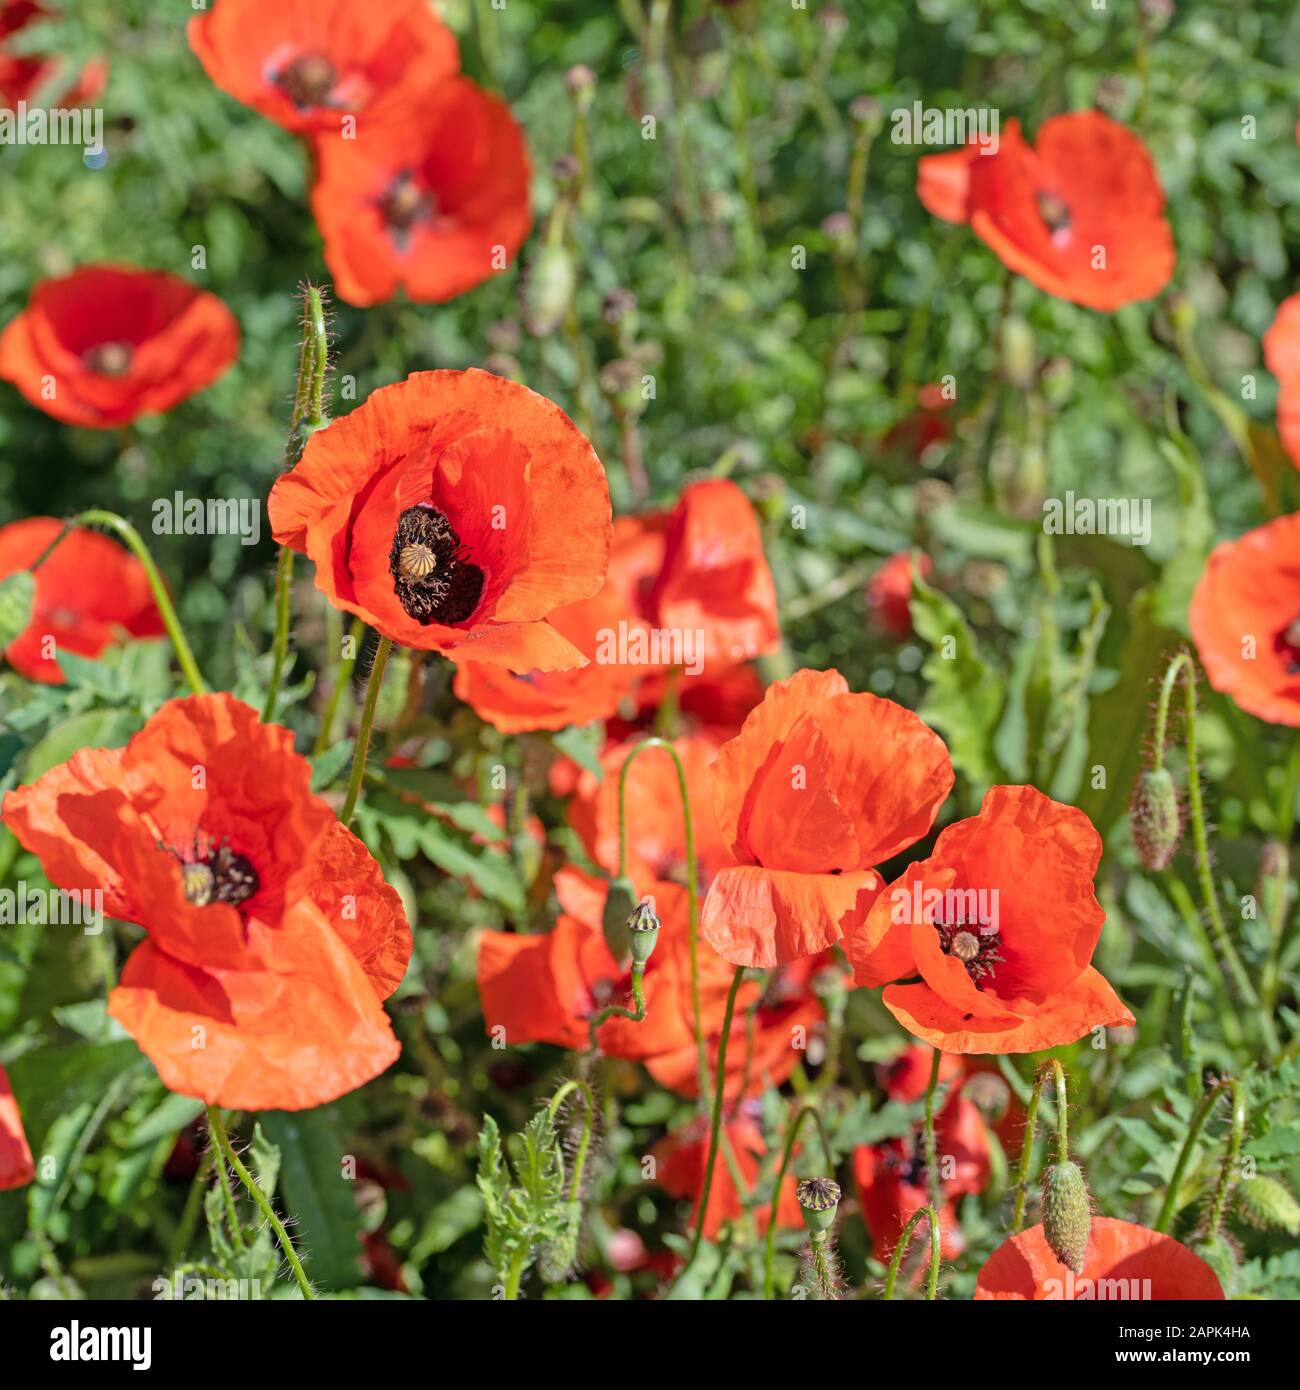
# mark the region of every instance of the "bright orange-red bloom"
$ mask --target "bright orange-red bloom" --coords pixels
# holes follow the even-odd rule
[[[1128,1025],[1136,1021],[1090,961],[1105,921],[1092,881],[1103,850],[1100,836],[1082,811],[1056,802],[1034,788],[998,786],[987,792],[979,814],[944,828],[928,858],[913,864],[877,898],[866,918],[848,929],[845,946],[860,985],[873,986],[920,975],[920,983],[890,983],[882,995],[885,1004],[909,1032],[948,1053],[1028,1053],[1072,1042],[1098,1026]]]
[[[681,1130],[670,1134],[653,1147],[657,1184],[674,1197],[694,1199],[690,1224],[697,1222],[710,1138],[708,1124],[702,1115]],[[726,1138],[743,1182],[752,1191],[768,1148],[756,1118],[746,1110],[723,1122]],[[721,1149],[715,1164],[708,1206],[703,1225],[703,1238],[714,1241],[723,1226],[741,1216],[744,1206],[724,1153]],[[788,1173],[782,1187],[777,1216],[778,1227],[795,1228],[803,1225],[794,1176]],[[770,1201],[759,1205],[753,1213],[758,1227],[765,1230],[770,1216]]]
[[[187,29],[190,45],[214,84],[289,130],[309,133],[346,131],[345,121],[353,120],[358,133],[381,121],[411,119],[442,82],[454,76],[460,65],[456,39],[425,0],[243,0],[220,0],[210,12],[192,18]]]
[[[219,298],[167,273],[96,264],[35,286],[26,309],[8,324],[0,338],[0,376],[14,384],[32,404],[62,422],[89,428],[114,428],[149,413],[162,413],[211,384],[238,358],[240,336],[237,321]]]
[[[441,651],[453,659],[497,664],[521,673],[581,666],[583,653],[547,621],[555,610],[598,593],[605,574],[611,532],[609,496],[603,469],[590,444],[558,406],[522,386],[479,370],[422,372],[372,393],[365,402],[309,439],[300,462],[273,486],[267,506],[275,540],[311,557],[316,567],[316,585],[335,606],[353,613],[404,646]]]
[[[614,959],[601,928],[607,885],[568,867],[555,877],[562,911],[551,931],[530,935],[488,930],[480,936],[477,981],[487,1030],[502,1028],[508,1045],[544,1041],[574,1050],[590,1046],[589,1019],[609,1004],[630,1006],[630,971],[628,961]],[[640,1023],[618,1017],[607,1020],[598,1031],[597,1041],[605,1054],[640,1061],[693,1046],[689,937],[685,890],[672,883],[657,883],[651,892],[661,923],[659,941],[644,973],[646,1016]],[[707,1031],[719,1029],[733,972],[714,954],[702,949],[699,956],[702,1020]],[[754,997],[755,987],[745,986],[746,1002]]]
[[[22,102],[32,104],[44,88],[60,74],[63,64],[59,58],[31,52],[10,53],[6,40],[36,20],[56,17],[60,13],[35,0],[0,0],[0,49],[0,103],[13,110]],[[91,105],[103,91],[107,81],[108,65],[103,59],[90,60],[67,89],[54,94],[51,104],[62,109]]]
[[[1196,587],[1189,610],[1189,627],[1212,687],[1230,696],[1243,710],[1271,723],[1300,727],[1300,512],[1277,519],[1215,548]]]
[[[3,652],[11,667],[30,680],[59,684],[65,679],[57,661],[60,650],[96,659],[122,632],[137,637],[159,637],[165,632],[143,566],[135,557],[104,535],[79,529],[68,534],[35,572],[35,604],[30,624]],[[39,559],[65,527],[56,518],[40,517],[18,521],[0,529],[0,580],[29,567]]]
[[[723,842],[737,862],[714,877],[702,916],[702,936],[732,964],[766,968],[824,951],[862,921],[883,884],[874,867],[925,835],[953,783],[953,769],[944,744],[913,712],[869,694],[852,694],[840,673],[805,670],[770,687],[735,739],[724,745],[710,775],[715,817]]]
[[[0,1191],[29,1184],[35,1177],[33,1159],[23,1126],[19,1110],[3,1066],[0,1066]]]
[[[337,1098],[387,1069],[400,1052],[381,1002],[397,987],[409,959],[412,939],[398,898],[365,848],[309,790],[311,765],[294,751],[291,733],[225,693],[169,701],[123,749],[85,749],[35,782],[7,793],[2,820],[41,861],[52,882],[67,890],[102,890],[108,915],[144,927],[148,938],[129,956],[108,1008],[150,1057],[169,1090],[240,1110],[311,1108]]]
[[[505,102],[461,76],[439,86],[411,117],[399,123],[363,125],[355,138],[330,137],[316,142],[317,176],[311,205],[324,241],[324,253],[339,298],[362,307],[387,300],[402,289],[416,302],[442,302],[467,291],[507,268],[533,225],[529,189],[531,170],[524,134]]]
[[[1053,1300],[1222,1300],[1225,1296],[1218,1278],[1207,1263],[1172,1237],[1126,1221],[1094,1216],[1080,1276],[1059,1262],[1048,1244],[1041,1225],[1036,1225],[1011,1237],[994,1251],[979,1273],[974,1298],[980,1300],[1048,1301]]]
[[[877,623],[890,635],[901,640],[911,635],[913,630],[910,608],[913,583],[912,552],[906,551],[894,555],[883,564],[869,582],[867,589],[868,604]],[[923,579],[929,576],[934,567],[926,554],[920,553],[919,570]]]
[[[1277,406],[1277,422],[1280,439],[1293,464],[1300,468],[1300,295],[1293,295],[1283,301],[1263,339],[1264,357],[1269,370],[1278,380],[1280,385]]]
[[[1095,110],[1056,115],[1042,124],[1034,147],[1025,142],[1016,119],[1002,129],[996,154],[981,154],[977,145],[920,160],[917,191],[928,210],[950,221],[966,221],[1007,267],[1049,294],[1105,312],[1157,295],[1172,277],[1176,256],[1171,230],[1164,213],[1164,196],[1154,166],[1140,137]]]

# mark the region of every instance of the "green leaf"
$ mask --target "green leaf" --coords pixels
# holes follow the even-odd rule
[[[0,651],[9,646],[31,623],[35,600],[35,578],[30,572],[23,570],[12,574],[0,581]]]
[[[77,714],[57,725],[28,753],[23,770],[23,781],[32,782],[52,768],[66,762],[75,752],[88,747],[116,748],[124,745],[143,722],[137,713],[119,709],[96,709]]]

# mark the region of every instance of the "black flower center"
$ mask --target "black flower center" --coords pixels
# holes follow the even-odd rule
[[[206,906],[218,902],[237,907],[256,893],[260,886],[260,877],[248,858],[232,849],[225,843],[204,843],[196,836],[189,855],[183,856],[165,844],[160,846],[180,859],[183,892],[187,901],[197,906]]]
[[[1061,233],[1068,233],[1071,223],[1070,210],[1064,200],[1055,194],[1047,192],[1038,192],[1037,197],[1037,204],[1039,212],[1054,238]]]
[[[304,53],[281,70],[275,79],[276,84],[299,109],[306,110],[323,103],[337,82],[338,74],[332,63],[325,56],[315,53]]]
[[[404,510],[399,517],[390,552],[390,568],[397,598],[408,615],[425,626],[435,622],[448,625],[466,622],[478,608],[486,579],[483,569],[466,559],[460,539],[444,514],[430,504],[421,504]]]
[[[88,370],[101,375],[115,378],[124,376],[130,369],[133,353],[130,345],[122,342],[108,341],[97,345],[84,353],[83,361]]]
[[[380,210],[389,228],[400,241],[416,223],[429,217],[434,209],[433,197],[421,188],[408,172],[402,172],[393,179],[380,202]]]
[[[1289,674],[1300,673],[1300,616],[1298,616],[1276,635],[1274,641],[1275,648],[1283,660]]]
[[[964,922],[946,923],[936,919],[934,926],[939,935],[941,947],[944,953],[960,961],[977,988],[983,989],[985,980],[993,978],[996,965],[1004,960],[997,948],[1000,943],[998,927],[986,923]]]

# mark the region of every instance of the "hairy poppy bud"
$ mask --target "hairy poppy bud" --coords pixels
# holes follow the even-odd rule
[[[1081,1169],[1073,1161],[1054,1163],[1044,1171],[1042,1190],[1042,1224],[1047,1243],[1060,1262],[1078,1274],[1082,1273],[1092,1218],[1088,1191]]]
[[[1265,843],[1261,851],[1259,866],[1259,876],[1256,894],[1262,920],[1271,926],[1284,923],[1290,887],[1290,852],[1288,846],[1275,839]]]
[[[1143,773],[1136,783],[1130,808],[1132,836],[1143,866],[1150,870],[1163,869],[1172,861],[1181,839],[1182,821],[1177,791],[1171,775],[1166,768],[1156,768]]]
[[[1236,1189],[1239,1212],[1245,1221],[1258,1229],[1282,1230],[1294,1236],[1300,1234],[1300,1204],[1287,1186],[1276,1178],[1265,1175],[1240,1180]]]
[[[1006,377],[1013,387],[1024,391],[1033,383],[1036,372],[1036,356],[1033,332],[1026,320],[1016,315],[1008,315],[1003,324],[1001,339],[1002,360]]]
[[[800,1180],[796,1186],[796,1194],[807,1229],[815,1235],[826,1232],[834,1222],[841,1195],[841,1187],[833,1179],[819,1177]]]
[[[564,319],[572,299],[575,283],[575,272],[571,257],[563,244],[543,245],[534,256],[524,277],[522,300],[522,315],[528,331],[535,337],[546,338],[556,330]]]
[[[634,886],[628,877],[620,877],[612,880],[609,885],[603,915],[602,925],[605,942],[613,958],[622,965],[629,956],[628,929],[630,918],[638,909],[638,897]]]
[[[630,934],[632,959],[634,964],[642,966],[648,961],[656,946],[661,923],[648,899],[638,904],[627,920],[626,926]]]

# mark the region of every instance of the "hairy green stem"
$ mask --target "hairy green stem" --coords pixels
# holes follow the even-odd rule
[[[1037,1118],[1042,1094],[1049,1076],[1055,1079],[1058,1113],[1058,1154],[1063,1162],[1068,1158],[1068,1141],[1065,1131],[1065,1107],[1066,1087],[1064,1071],[1058,1059],[1050,1059],[1038,1071],[1027,1108],[1018,1170],[1011,1229],[1013,1234],[1022,1230],[1036,1133]]]
[[[1225,1078],[1216,1082],[1209,1088],[1193,1116],[1172,1173],[1153,1229],[1166,1234],[1175,1213],[1178,1193],[1196,1144],[1219,1098],[1226,1092],[1233,1101],[1233,1122],[1235,1130],[1241,1104],[1239,1083],[1235,1079]],[[1244,1110],[1240,1118],[1244,1129]],[[1236,1141],[1239,1150],[1240,1139]]]
[[[380,639],[374,656],[353,755],[353,761],[344,804],[339,817],[344,826],[348,825],[355,810],[364,777],[371,735],[385,670],[393,644],[391,639],[385,636]]]
[[[939,1170],[935,1117],[936,1097],[940,1069],[943,1053],[936,1047],[933,1051],[931,1071],[925,1095],[924,1114],[924,1141],[927,1177],[932,1205],[936,1211],[941,1209],[943,1204],[942,1180]]]
[[[913,1213],[903,1230],[895,1246],[887,1272],[884,1294],[885,1300],[892,1300],[898,1273],[919,1223],[925,1218],[929,1226],[931,1251],[926,1290],[926,1301],[933,1301],[937,1299],[939,1269],[941,1260],[941,1235],[939,1219],[935,1207],[923,1206]]]
[[[313,748],[313,756],[319,756],[328,746],[343,691],[350,682],[355,668],[365,626],[362,620],[354,617],[348,635],[351,642],[351,656],[340,654],[340,662],[329,698]]]
[[[592,1141],[596,1112],[596,1105],[594,1095],[588,1083],[580,1079],[574,1079],[565,1083],[556,1092],[548,1106],[553,1120],[565,1099],[576,1090],[580,1090],[584,1099],[585,1110],[583,1127],[574,1162],[568,1200],[577,1202],[581,1199],[583,1174]]]
[[[764,1260],[763,1297],[769,1300],[774,1297],[774,1261],[779,1203],[783,1183],[791,1161],[799,1132],[805,1119],[811,1117],[818,1131],[825,1161],[825,1176],[833,1177],[835,1170],[834,1158],[821,1117],[814,1105],[804,1105],[788,1128],[780,1166],[776,1176],[765,1241]]]

